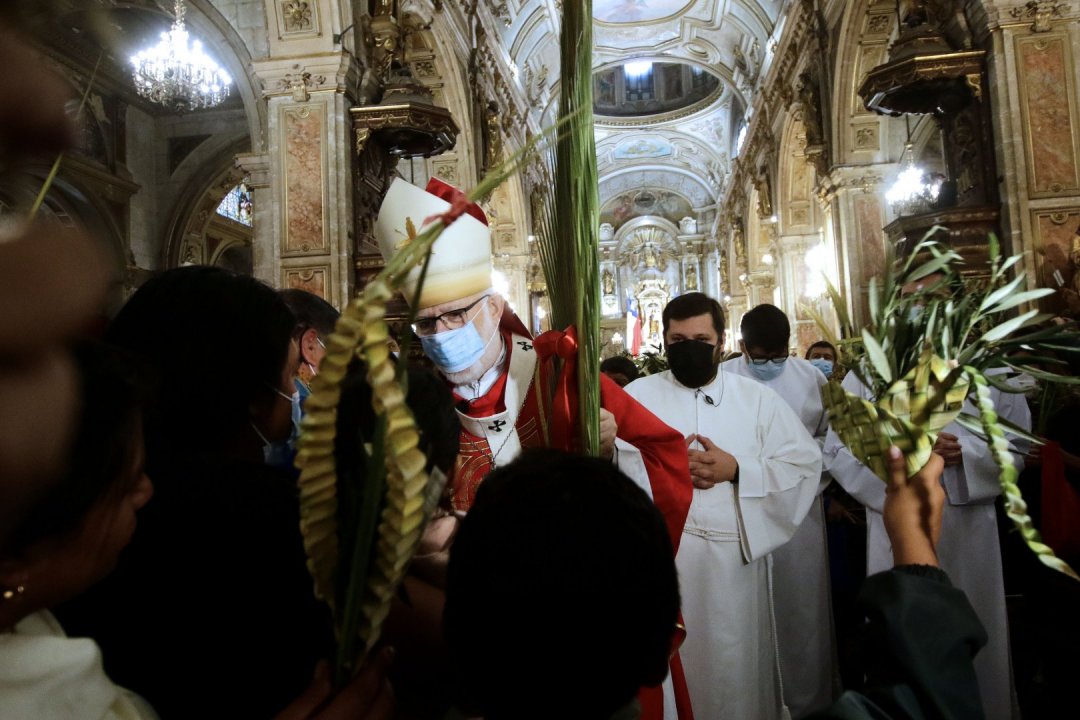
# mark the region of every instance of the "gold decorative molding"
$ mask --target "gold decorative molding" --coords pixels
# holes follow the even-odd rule
[[[1019,20],[1032,20],[1031,30],[1036,33],[1042,33],[1051,31],[1053,27],[1053,21],[1063,18],[1064,13],[1069,7],[1068,3],[1055,2],[1046,0],[1031,0],[1021,7],[1011,8],[1010,16]]]
[[[284,288],[301,289],[333,302],[331,294],[331,267],[328,263],[310,266],[294,267],[285,266],[281,270],[281,286]]]
[[[326,83],[326,76],[313,74],[304,70],[300,65],[294,65],[294,73],[287,73],[277,81],[280,89],[290,93],[293,101],[299,103],[307,102],[310,98],[310,92],[320,87]]]
[[[384,144],[389,149],[407,140],[406,134],[423,134],[432,140],[432,149],[423,156],[436,155],[454,148],[458,130],[448,109],[439,106],[409,102],[397,104],[377,105],[354,107],[350,109],[356,136],[356,153],[361,155],[372,134],[385,135]]]
[[[290,40],[305,37],[317,36],[321,34],[318,11],[318,3],[314,0],[278,0],[275,4],[276,13],[278,22],[278,35],[280,40]]]
[[[959,94],[965,87],[977,97],[981,97],[981,92],[973,89],[980,86],[986,52],[981,50],[931,55],[917,55],[876,67],[868,73],[858,91],[867,108],[885,114],[916,113],[920,114],[937,113],[942,94]],[[963,83],[955,88],[951,86],[953,82]],[[972,86],[972,75],[976,82]]]

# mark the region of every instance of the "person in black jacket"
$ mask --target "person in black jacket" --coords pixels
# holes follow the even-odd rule
[[[939,482],[944,462],[936,453],[920,472],[908,479],[899,449],[890,448],[890,478],[884,506],[884,522],[893,547],[894,569],[873,575],[865,581],[857,603],[867,620],[865,636],[866,684],[861,693],[847,691],[831,708],[813,717],[846,720],[869,718],[933,718],[974,719],[984,717],[972,659],[988,638],[965,594],[952,586],[946,574],[939,569],[936,548],[941,529],[944,492]]]
[[[270,718],[309,686],[317,660],[331,655],[332,635],[326,610],[315,598],[300,535],[297,490],[289,476],[263,464],[265,446],[286,439],[291,427],[292,379],[298,359],[293,317],[276,292],[256,280],[209,267],[187,267],[165,272],[146,283],[119,313],[106,338],[144,361],[153,377],[145,413],[146,469],[157,491],[141,512],[139,527],[112,576],[56,614],[71,635],[88,635],[100,643],[109,677],[144,696],[164,719],[201,717]]]

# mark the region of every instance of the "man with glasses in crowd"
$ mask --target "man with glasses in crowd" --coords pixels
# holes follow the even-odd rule
[[[816,496],[806,517],[790,540],[772,553],[773,594],[785,702],[796,719],[825,708],[832,704],[837,687],[838,671],[835,665],[835,642],[831,609],[825,517],[821,494],[830,479],[826,474],[818,485]],[[784,312],[770,304],[760,304],[744,314],[741,320],[740,356],[727,361],[722,366],[726,372],[747,377],[776,392],[798,416],[807,432],[822,447],[828,428],[827,418],[819,388],[827,382],[825,375],[809,361],[789,355],[790,323]]]

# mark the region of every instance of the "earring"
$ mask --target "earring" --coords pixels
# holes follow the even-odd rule
[[[9,601],[21,596],[22,596],[25,591],[25,587],[23,585],[19,585],[12,589],[7,589],[0,593],[0,598],[4,601]]]

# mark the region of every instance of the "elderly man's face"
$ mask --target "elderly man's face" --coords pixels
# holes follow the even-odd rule
[[[496,337],[505,305],[504,299],[493,291],[488,290],[418,311],[413,329],[422,339],[427,337],[435,339],[440,335],[462,329],[471,323],[485,344],[485,349],[479,359],[466,369],[451,371],[439,366],[438,358],[430,357],[447,380],[454,385],[462,385],[475,382],[495,364],[503,347]]]

